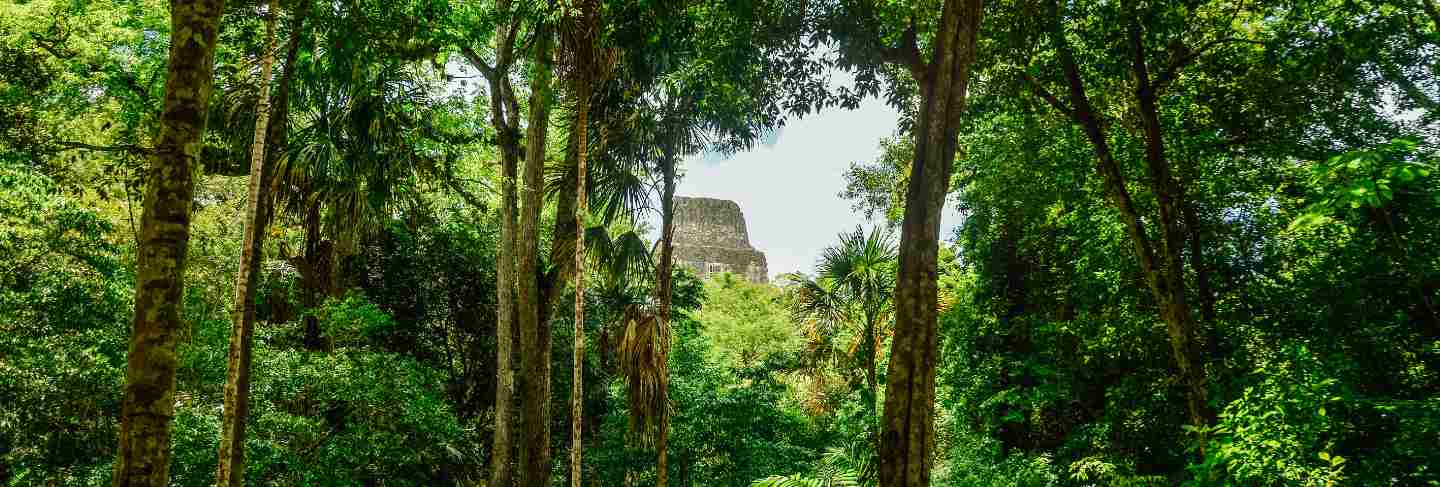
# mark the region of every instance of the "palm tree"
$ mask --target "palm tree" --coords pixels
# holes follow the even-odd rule
[[[359,54],[330,48],[316,53],[308,70],[298,98],[305,106],[297,117],[300,123],[276,172],[278,207],[299,218],[305,231],[304,248],[300,256],[289,257],[302,276],[302,306],[312,310],[335,288],[334,273],[338,263],[338,251],[348,249],[375,228],[379,222],[414,200],[410,189],[415,187],[423,169],[435,164],[416,147],[420,137],[427,135],[420,128],[434,103],[431,95],[435,87],[411,65],[399,61],[352,70],[347,68]],[[305,346],[313,350],[323,347],[317,319],[305,317]]]
[[[573,360],[571,406],[571,487],[580,487],[582,479],[582,413],[584,346],[584,307],[586,248],[586,218],[588,211],[587,185],[589,172],[587,168],[589,133],[589,117],[595,85],[606,77],[613,63],[603,58],[614,58],[612,50],[605,50],[600,47],[600,36],[603,25],[598,0],[588,0],[566,9],[565,28],[561,34],[563,75],[568,81],[573,104],[573,119],[568,150],[575,161],[576,179],[574,216],[576,241],[574,248],[575,278],[575,300],[572,351]]]
[[[859,334],[852,350],[858,350],[865,372],[867,387],[865,397],[870,415],[875,417],[878,386],[877,365],[884,324],[891,318],[897,248],[894,239],[884,227],[877,227],[868,233],[858,226],[854,231],[840,234],[840,244],[825,249],[818,263],[816,277],[795,274],[796,284],[791,291],[791,311],[799,321],[815,328],[809,331],[812,336],[832,336],[841,328],[858,327]]]

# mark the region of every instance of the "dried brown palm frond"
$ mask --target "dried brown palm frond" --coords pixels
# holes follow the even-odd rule
[[[957,303],[960,297],[959,293],[953,288],[941,286],[938,291],[937,306],[939,313],[943,314],[946,312]]]
[[[829,374],[821,368],[809,374],[810,384],[802,393],[802,403],[805,410],[816,417],[831,413],[833,409],[829,396],[830,387]]]
[[[653,445],[657,437],[660,422],[668,415],[668,396],[665,390],[668,374],[667,362],[670,345],[670,330],[651,306],[644,304],[633,304],[627,306],[622,316],[624,330],[618,344],[618,365],[627,382],[630,417],[630,430],[644,447]]]

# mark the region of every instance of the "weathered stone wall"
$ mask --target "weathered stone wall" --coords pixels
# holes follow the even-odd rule
[[[676,245],[695,245],[750,249],[750,245],[744,217],[738,205],[733,201],[709,198],[687,197],[676,196],[675,201],[675,237],[674,241]]]
[[[703,278],[726,272],[741,276],[758,283],[768,282],[769,278],[765,255],[751,246],[743,214],[737,204],[732,201],[708,198],[675,197],[675,213],[674,258],[677,264],[689,266],[696,274]]]

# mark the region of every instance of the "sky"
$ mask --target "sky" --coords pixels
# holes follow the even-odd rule
[[[871,162],[880,156],[880,140],[892,134],[899,117],[898,112],[881,100],[869,97],[854,110],[833,107],[798,119],[790,119],[773,140],[766,140],[751,150],[725,157],[714,154],[692,156],[684,162],[682,179],[677,188],[677,195],[719,198],[737,202],[745,216],[752,246],[765,253],[771,278],[790,272],[811,272],[816,259],[824,248],[837,242],[837,234],[853,230],[857,224],[869,227],[878,222],[869,222],[838,194],[845,189],[844,173],[852,162]],[[456,78],[447,87],[454,93],[480,89],[478,78],[468,67],[457,61],[447,66],[447,74]],[[942,217],[941,238],[948,238],[959,218],[952,204],[948,202]],[[654,211],[647,215],[651,238],[657,238],[659,219]],[[850,83],[848,75],[837,73],[831,83]]]
[[[868,227],[880,222],[869,222],[838,194],[845,189],[844,173],[852,162],[870,162],[880,157],[879,141],[893,133],[899,113],[880,100],[868,99],[855,110],[833,108],[799,119],[788,120],[773,145],[761,145],[728,158],[695,156],[685,161],[684,176],[677,188],[677,195],[719,198],[737,202],[744,214],[752,246],[765,253],[771,277],[794,271],[810,272],[822,250],[838,241],[837,234],[853,230],[858,223]],[[960,220],[952,205],[948,204],[942,219],[942,238],[951,234],[951,227]]]

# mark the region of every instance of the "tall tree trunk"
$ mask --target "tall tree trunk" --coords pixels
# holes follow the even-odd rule
[[[497,270],[496,370],[497,377],[494,410],[494,430],[492,438],[492,459],[490,485],[498,487],[509,487],[514,484],[510,456],[514,448],[511,427],[511,410],[515,387],[515,376],[512,364],[515,322],[515,261],[517,194],[515,181],[518,174],[518,162],[515,158],[502,156],[501,224]]]
[[[867,312],[865,319],[866,346],[868,350],[862,351],[865,355],[866,390],[862,395],[865,402],[867,427],[870,431],[868,435],[868,442],[879,452],[881,447],[881,430],[883,426],[880,411],[878,388],[878,365],[879,349],[882,344],[879,335],[877,323],[878,319],[875,313]]]
[[[929,487],[934,454],[934,405],[938,347],[937,304],[937,267],[941,213],[953,167],[961,113],[964,107],[982,12],[981,0],[946,0],[935,37],[931,62],[911,67],[921,91],[921,103],[915,132],[915,157],[912,164],[902,225],[894,306],[896,320],[889,366],[880,454],[880,484],[889,487]]]
[[[549,414],[551,359],[551,334],[548,324],[539,320],[540,310],[538,236],[539,219],[543,203],[543,171],[551,94],[554,36],[550,28],[542,25],[537,28],[532,64],[530,109],[527,129],[526,164],[523,178],[520,235],[517,244],[518,321],[521,333],[523,381],[521,408],[523,443],[520,451],[521,485],[525,487],[548,487],[550,470]]]
[[[514,466],[511,459],[515,449],[514,424],[516,350],[523,347],[521,343],[519,270],[516,264],[524,258],[517,254],[521,222],[516,220],[519,209],[519,197],[517,188],[519,160],[523,157],[519,124],[520,106],[510,78],[520,20],[512,19],[499,25],[495,38],[493,66],[472,49],[464,46],[461,52],[468,62],[484,76],[488,86],[492,128],[495,132],[500,154],[501,178],[501,225],[497,277],[497,304],[495,417],[489,485],[496,487],[512,487],[515,483]],[[496,0],[494,10],[503,13],[511,13],[512,0]]]
[[[307,189],[304,201],[307,206],[304,226],[306,235],[304,240],[305,252],[303,257],[301,305],[305,308],[303,344],[307,350],[316,351],[324,348],[322,334],[317,317],[314,313],[323,301],[329,267],[326,255],[327,245],[322,241],[321,230],[322,203],[311,189]]]
[[[500,155],[501,177],[501,225],[497,269],[496,381],[491,459],[489,485],[493,487],[513,487],[514,475],[511,459],[514,448],[512,413],[515,388],[514,353],[517,336],[516,289],[516,260],[518,196],[517,192],[518,162],[521,156],[518,115],[519,105],[509,78],[517,28],[513,21],[502,23],[497,30],[494,49],[495,55],[494,66],[490,65],[472,49],[466,48],[461,51],[469,63],[481,72],[487,81],[492,129],[496,132]],[[503,13],[510,9],[511,0],[496,0],[495,9]]]
[[[878,356],[881,343],[877,324],[878,318],[874,313],[867,313],[865,327],[865,348],[862,352],[865,356],[865,370],[868,395],[866,399],[868,416],[871,427],[878,424],[877,410],[878,392]],[[873,438],[878,441],[878,429]]]
[[[572,359],[573,363],[571,401],[571,487],[580,487],[583,475],[581,471],[583,443],[582,433],[584,389],[583,385],[584,351],[584,318],[585,266],[586,256],[585,241],[586,215],[588,204],[586,192],[587,134],[590,93],[590,85],[583,72],[575,93],[575,118],[571,130],[572,146],[575,153],[576,167],[575,171],[576,187],[575,193],[576,203],[574,215],[576,225],[574,250],[575,268],[575,300]]]
[[[1208,388],[1201,347],[1198,338],[1198,327],[1190,308],[1186,291],[1183,250],[1187,241],[1182,222],[1186,203],[1166,155],[1155,90],[1150,81],[1141,31],[1138,24],[1131,24],[1130,39],[1134,58],[1132,67],[1136,81],[1136,96],[1144,132],[1147,165],[1153,192],[1156,196],[1163,243],[1163,272],[1158,278],[1164,280],[1163,292],[1157,292],[1165,319],[1173,353],[1187,390],[1187,405],[1194,425],[1210,424],[1213,415],[1208,406]]]
[[[266,227],[266,215],[269,197],[264,191],[275,168],[267,162],[266,151],[270,113],[270,82],[274,62],[276,18],[279,14],[277,0],[270,0],[267,11],[265,50],[262,54],[259,94],[251,153],[251,165],[245,226],[232,318],[233,322],[228,355],[228,368],[216,485],[240,487],[244,480],[244,444],[249,405],[250,373],[253,342],[253,329],[256,311],[255,298]]]
[[[177,357],[176,344],[182,321],[180,314],[194,184],[193,168],[198,167],[208,103],[212,89],[214,57],[224,0],[172,0],[170,51],[161,126],[150,162],[137,254],[135,308],[127,359],[126,381],[120,423],[118,452],[114,464],[113,486],[163,486],[168,485],[172,420],[174,416]]]
[[[567,155],[564,160],[566,175],[556,193],[555,204],[556,216],[552,228],[553,238],[550,251],[550,269],[540,280],[539,322],[548,323],[557,309],[565,287],[575,275],[577,269],[572,265],[576,231],[579,231],[574,216],[576,208],[575,188],[576,160],[571,149],[567,148]],[[572,147],[575,141],[570,140],[567,147]]]
[[[1066,107],[1032,79],[1027,79],[1041,96],[1057,110],[1069,117],[1083,129],[1096,155],[1097,172],[1101,175],[1106,192],[1128,234],[1147,285],[1159,305],[1161,318],[1165,321],[1174,359],[1186,389],[1187,406],[1193,424],[1207,425],[1214,416],[1207,406],[1203,355],[1196,337],[1197,326],[1187,301],[1183,261],[1183,249],[1186,239],[1181,223],[1184,200],[1165,155],[1154,90],[1149,80],[1138,27],[1131,29],[1130,40],[1134,55],[1132,67],[1137,79],[1136,95],[1144,131],[1147,167],[1160,209],[1161,248],[1158,256],[1126,185],[1124,176],[1110,149],[1101,124],[1090,103],[1071,48],[1065,36],[1058,1],[1048,3],[1049,28],[1069,89],[1072,107]]]
[[[659,259],[656,272],[657,285],[656,290],[659,309],[659,332],[668,333],[671,315],[673,280],[674,195],[676,186],[676,158],[667,150],[661,157],[663,184],[661,201],[662,209],[662,222]],[[656,487],[668,487],[668,460],[667,456],[669,425],[668,396],[668,340],[662,340],[661,355],[657,361],[660,369],[658,374],[661,405],[658,412],[656,478]]]
[[[1196,289],[1200,300],[1201,320],[1212,325],[1217,316],[1214,290],[1211,281],[1211,270],[1205,259],[1204,248],[1204,232],[1194,204],[1188,199],[1188,194],[1182,185],[1181,190],[1181,199],[1186,203],[1183,208],[1185,223],[1188,233],[1190,264],[1196,275]]]
[[[572,124],[567,147],[567,159],[573,160],[574,188],[574,208],[570,210],[573,217],[575,238],[573,243],[574,259],[575,295],[573,327],[571,411],[570,479],[571,487],[581,487],[584,475],[582,469],[584,410],[584,359],[585,355],[584,304],[586,251],[585,238],[588,205],[586,189],[587,178],[588,130],[591,94],[595,72],[595,55],[599,23],[599,3],[592,0],[570,5],[575,9],[567,9],[568,23],[564,37],[570,62],[571,84],[575,114]],[[560,283],[550,282],[547,287],[550,293],[564,286]],[[552,244],[552,254],[564,247],[557,238]],[[542,289],[540,306],[548,306]],[[557,224],[564,218],[557,218]]]
[[[288,120],[291,87],[297,72],[296,66],[301,42],[305,34],[305,18],[309,11],[310,1],[302,0],[297,2],[292,15],[291,35],[287,41],[284,69],[274,93],[274,99],[267,129],[266,152],[266,165],[272,176],[263,183],[277,188],[279,183],[275,178],[279,176],[274,170],[279,167],[282,157],[287,156]],[[274,214],[273,199],[269,197],[261,207],[264,211],[262,221],[268,225]]]

